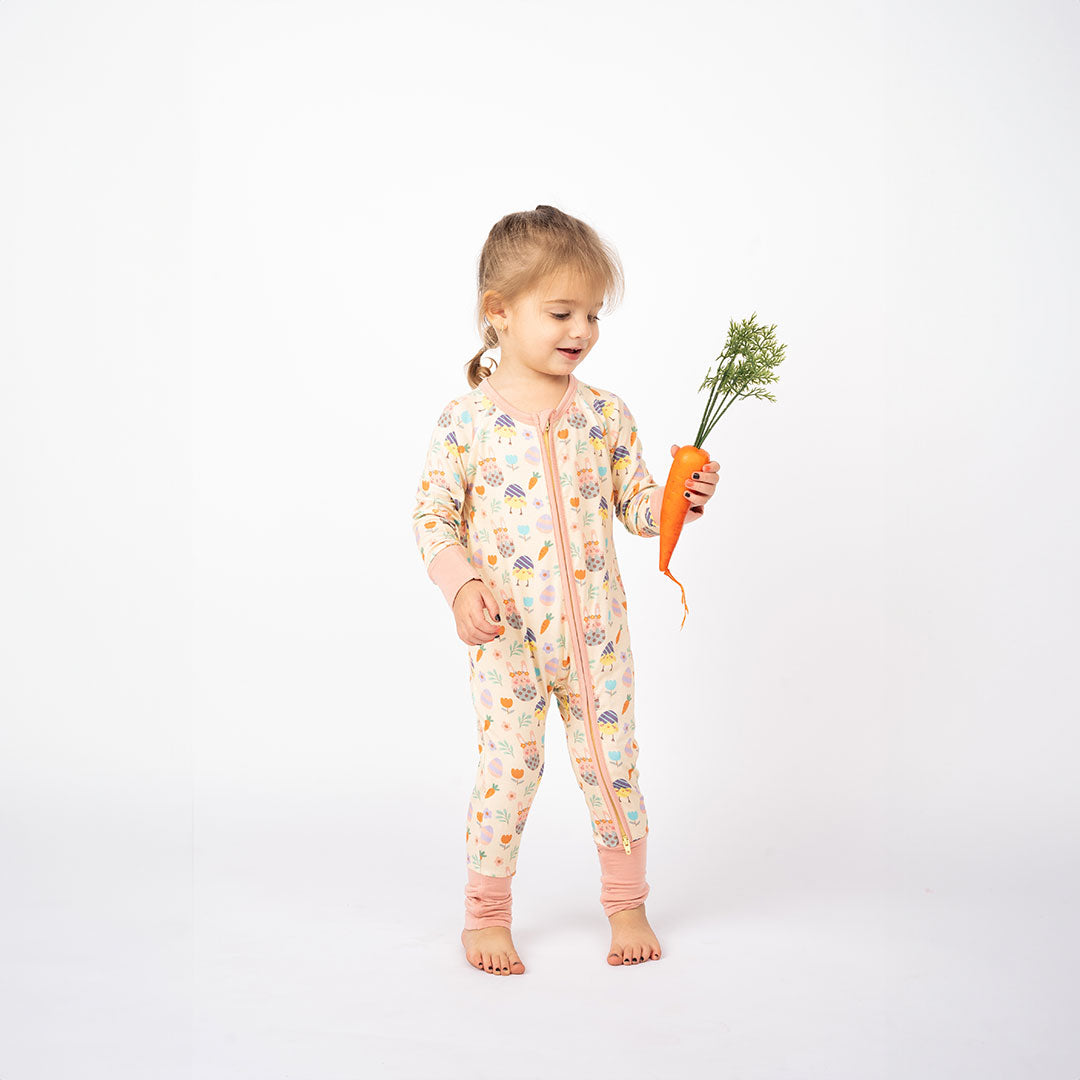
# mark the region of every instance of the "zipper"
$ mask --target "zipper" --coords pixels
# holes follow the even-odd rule
[[[560,547],[559,554],[563,579],[567,584],[564,592],[569,596],[572,617],[571,638],[582,680],[588,681],[582,696],[585,702],[587,734],[595,761],[603,779],[602,789],[607,794],[614,812],[613,819],[620,831],[623,847],[628,855],[632,854],[629,836],[629,826],[613,791],[605,760],[595,746],[595,723],[592,676],[578,638],[582,622],[577,607],[576,587],[569,555],[569,542],[563,517],[564,509],[561,492],[561,485],[550,442],[551,411],[543,419],[537,414],[537,426],[541,429],[549,467],[549,492],[552,504],[556,511],[556,537]]]

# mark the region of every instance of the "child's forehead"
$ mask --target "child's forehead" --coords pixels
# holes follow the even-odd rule
[[[558,276],[541,285],[534,290],[535,297],[540,304],[553,303],[571,303],[579,306],[598,307],[602,305],[604,300],[604,290],[598,285],[586,281],[579,277],[567,276]]]

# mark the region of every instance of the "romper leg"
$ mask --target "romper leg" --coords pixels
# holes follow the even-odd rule
[[[590,815],[594,842],[600,851],[614,850],[625,860],[633,859],[633,843],[648,833],[648,821],[638,775],[638,745],[635,734],[635,704],[633,660],[628,636],[624,629],[618,644],[608,637],[597,638],[595,663],[584,679],[573,661],[565,681],[555,689],[564,726],[571,763]],[[622,842],[623,834],[632,842],[629,856]],[[590,685],[593,691],[590,701],[587,696]]]
[[[494,642],[468,648],[469,684],[476,715],[478,763],[466,815],[466,929],[484,925],[510,925],[510,878],[514,875],[525,824],[543,772],[545,719],[548,705],[546,686],[535,663],[532,645],[513,630]]]

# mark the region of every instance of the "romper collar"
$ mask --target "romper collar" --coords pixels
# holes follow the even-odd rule
[[[569,382],[563,397],[554,408],[541,411],[540,413],[528,413],[514,406],[489,384],[490,377],[486,377],[478,384],[477,389],[481,389],[502,410],[515,419],[525,423],[542,426],[547,417],[554,421],[565,412],[577,391],[578,381],[572,372],[569,375]]]

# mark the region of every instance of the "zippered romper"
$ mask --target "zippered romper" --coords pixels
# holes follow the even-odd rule
[[[417,493],[412,529],[423,561],[451,608],[458,590],[470,579],[483,580],[499,603],[504,633],[491,642],[467,647],[468,678],[477,721],[478,767],[466,814],[466,928],[510,924],[510,889],[525,825],[543,773],[545,724],[550,697],[555,697],[601,862],[601,898],[606,914],[642,903],[650,888],[644,881],[645,840],[649,827],[637,766],[634,669],[625,595],[612,535],[614,517],[636,536],[657,537],[662,491],[646,465],[633,414],[616,394],[579,381],[571,372],[565,395],[555,408],[527,414],[503,398],[487,380],[445,405],[434,427]]]

